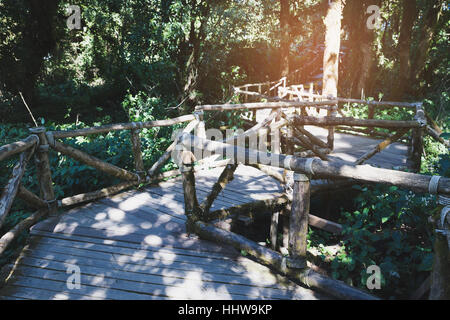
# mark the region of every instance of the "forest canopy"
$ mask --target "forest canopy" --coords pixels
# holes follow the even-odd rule
[[[112,121],[128,119],[123,105],[130,96],[144,95],[159,106],[153,110],[157,118],[191,112],[195,104],[224,102],[230,99],[232,85],[276,79],[294,70],[300,70],[302,84],[321,78],[325,29],[323,20],[327,12],[328,1],[264,0],[223,0],[219,1],[185,0],[84,0],[75,2],[58,0],[0,0],[0,109],[2,121],[32,123],[20,96],[21,92],[37,118],[59,122],[80,120],[90,124],[106,116]],[[362,96],[398,100],[427,100],[429,113],[444,122],[449,100],[448,49],[449,14],[448,3],[442,0],[369,0],[345,0],[343,11],[339,76],[339,96],[358,98]],[[75,12],[69,8],[73,4],[80,8],[80,28],[69,28],[69,21]]]

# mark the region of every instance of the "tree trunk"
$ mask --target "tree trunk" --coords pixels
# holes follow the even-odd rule
[[[436,27],[438,23],[442,13],[443,3],[445,1],[439,0],[434,0],[429,2],[430,3],[425,14],[424,20],[422,25],[418,33],[420,36],[420,38],[413,61],[413,65],[410,76],[411,76],[411,84],[418,84],[419,78],[425,67],[432,41],[436,31]]]
[[[411,42],[413,26],[418,14],[417,6],[415,0],[402,0],[403,14],[401,22],[398,48],[399,62],[399,68],[398,83],[394,87],[392,97],[395,100],[400,100],[403,96],[407,87],[411,84],[409,82],[411,71],[411,57],[410,53],[411,49]]]
[[[329,4],[327,15],[325,19],[326,32],[325,41],[325,49],[323,63],[323,88],[322,95],[330,95],[337,97],[339,61],[340,43],[342,11],[343,7],[342,0],[329,1],[330,5]]]
[[[287,77],[290,71],[289,61],[290,41],[291,43],[290,34],[289,22],[290,10],[290,0],[280,0],[280,23],[281,37],[280,60],[280,71],[281,77]]]

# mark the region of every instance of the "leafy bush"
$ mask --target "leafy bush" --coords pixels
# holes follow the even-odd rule
[[[366,187],[353,186],[361,192],[354,200],[355,210],[351,212],[342,212],[341,222],[343,226],[343,232],[339,242],[340,248],[336,254],[331,256],[324,249],[323,244],[335,240],[328,235],[324,239],[323,232],[311,230],[310,235],[310,245],[318,246],[322,253],[322,259],[331,260],[331,269],[333,278],[345,281],[362,289],[366,289],[366,282],[369,275],[366,271],[369,266],[376,265],[380,267],[382,272],[382,283],[381,290],[375,294],[388,298],[405,298],[420,286],[431,270],[433,258],[432,249],[433,236],[426,224],[435,209],[435,202],[432,196],[422,196],[393,187],[380,186]]]

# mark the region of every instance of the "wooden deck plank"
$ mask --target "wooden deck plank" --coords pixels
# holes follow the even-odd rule
[[[66,235],[58,233],[53,233],[35,230],[34,229],[31,240],[34,240],[34,236],[38,242],[40,238],[59,239],[79,242],[88,245],[98,245],[104,248],[109,248],[113,247],[129,249],[132,252],[143,250],[159,252],[167,251],[168,252],[178,254],[185,254],[195,256],[212,258],[215,257],[219,258],[224,257],[234,258],[237,255],[236,250],[228,250],[225,248],[219,252],[213,251],[203,250],[188,248],[181,248],[181,249],[162,243],[158,245],[153,244],[149,245],[145,245],[126,242],[116,241],[108,239],[100,239],[96,238],[72,235]]]
[[[91,266],[84,264],[77,264],[81,271],[82,275],[81,285],[88,284],[97,285],[99,277],[110,280],[105,284],[113,284],[119,282],[123,285],[117,287],[117,289],[129,290],[144,293],[159,289],[159,286],[168,287],[174,287],[187,291],[194,287],[199,288],[203,291],[220,292],[226,285],[226,290],[231,296],[236,295],[253,298],[264,299],[293,299],[293,294],[287,290],[283,290],[279,288],[259,287],[251,283],[242,283],[242,279],[211,277],[206,277],[200,273],[189,272],[185,274],[181,273],[168,273],[162,274],[138,273],[121,270]],[[67,279],[67,264],[61,262],[43,259],[29,258],[24,258],[21,266],[43,269],[50,272],[58,277],[62,274],[62,279]],[[104,280],[101,285],[105,285]]]
[[[83,294],[88,294],[93,291],[101,290],[107,295],[110,290],[116,290],[116,295],[115,299],[137,299],[135,298],[147,299],[155,297],[159,298],[209,300],[213,299],[218,300],[243,299],[247,300],[251,298],[256,299],[275,299],[272,297],[267,297],[261,296],[258,290],[240,290],[240,293],[235,293],[233,285],[214,286],[214,285],[191,281],[181,278],[178,286],[167,283],[160,284],[132,281],[113,278],[108,277],[103,274],[99,275],[93,275],[85,274],[81,269],[81,289],[73,290]],[[65,270],[58,270],[46,269],[34,266],[30,267],[21,264],[16,271],[17,274],[26,274],[27,279],[33,277],[37,283],[41,282],[45,280],[59,282],[60,287],[64,287],[67,283],[68,275]]]

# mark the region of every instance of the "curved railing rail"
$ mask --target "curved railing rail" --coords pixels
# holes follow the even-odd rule
[[[0,238],[0,255],[23,232],[45,217],[56,212],[60,208],[72,206],[115,194],[136,185],[154,182],[182,174],[189,187],[189,178],[186,174],[186,164],[190,163],[190,159],[182,159],[179,163],[180,170],[160,173],[161,168],[178,152],[176,148],[179,143],[179,137],[195,131],[195,136],[205,140],[206,136],[204,113],[211,111],[254,111],[262,109],[272,109],[270,115],[240,135],[225,139],[221,142],[208,141],[209,145],[216,146],[211,155],[218,149],[229,150],[236,141],[266,134],[279,143],[271,146],[271,155],[279,155],[282,168],[302,172],[307,167],[318,176],[390,183],[406,187],[416,186],[420,191],[431,190],[431,177],[363,166],[362,164],[392,143],[401,139],[411,130],[411,158],[417,171],[420,166],[420,161],[423,150],[423,136],[427,133],[433,136],[428,129],[426,116],[421,103],[377,102],[310,95],[308,100],[294,101],[282,101],[276,98],[274,102],[212,105],[205,105],[196,107],[194,114],[166,120],[115,124],[65,131],[47,131],[42,127],[30,129],[30,137],[0,147],[0,162],[20,153],[19,159],[0,197],[0,227],[2,227],[16,197],[20,198],[36,210],[31,216],[17,224],[14,228]],[[121,183],[95,191],[58,199],[55,198],[48,152],[55,151],[122,180]],[[107,133],[122,130],[129,130],[131,134],[131,142],[134,159],[134,172],[110,164],[66,144],[60,139]],[[328,160],[334,146],[334,130],[341,128],[361,129],[374,135],[382,135],[374,128],[386,128],[393,133],[384,136],[385,140],[357,160],[353,166],[318,161],[308,162],[305,158],[317,157],[324,161]],[[176,125],[188,123],[161,157],[149,168],[144,168],[141,146],[140,129]],[[343,103],[351,103],[357,105],[369,105],[375,111],[380,108],[404,107],[415,111],[414,120],[400,121],[339,117],[338,113]],[[225,166],[224,171],[206,199],[200,205],[185,188],[185,201],[187,214],[196,208],[202,217],[207,216],[214,200],[232,177],[238,164],[228,159],[210,163],[208,167]],[[28,163],[34,155],[40,195],[36,195],[24,187],[21,182]],[[243,163],[250,164],[284,184],[288,183],[286,174],[280,174],[270,169],[271,163],[251,162],[244,159]],[[305,129],[306,124],[328,128],[329,132],[327,141],[323,141]],[[340,226],[311,215],[311,221],[325,229],[337,231]],[[442,179],[435,187],[437,192],[448,195],[450,191],[449,179]],[[322,117],[309,113],[310,109],[324,110],[332,116]],[[295,145],[304,148],[303,152],[295,153]],[[300,200],[295,192],[292,206]],[[268,83],[266,87],[270,89],[278,83]],[[207,141],[203,140],[198,147],[202,147]],[[437,139],[439,141],[448,144],[447,140]],[[204,154],[196,159],[203,160]],[[193,167],[189,167],[188,171],[192,173]],[[389,178],[393,181],[379,180]]]

